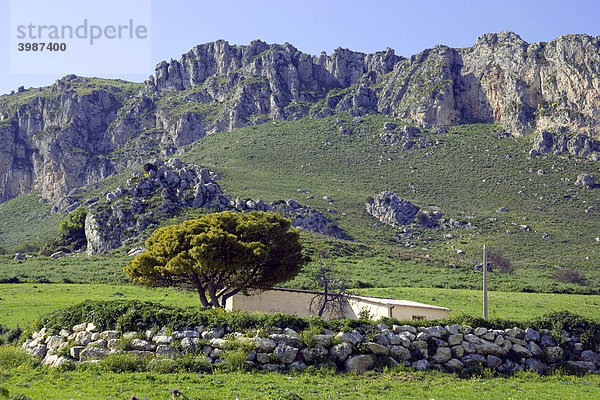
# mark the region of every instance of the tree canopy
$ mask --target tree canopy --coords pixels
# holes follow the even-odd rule
[[[298,229],[292,227],[290,221],[274,213],[257,211],[246,213],[226,211],[206,215],[198,219],[189,220],[182,223],[157,229],[146,241],[146,251],[136,257],[124,267],[124,271],[133,282],[152,287],[165,286],[197,291],[202,305],[217,307],[224,305],[226,299],[240,291],[246,293],[248,289],[264,289],[291,279],[296,276],[307,259],[302,254]]]

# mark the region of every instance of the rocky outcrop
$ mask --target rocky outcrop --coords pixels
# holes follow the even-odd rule
[[[580,158],[586,158],[595,161],[600,160],[600,143],[588,137],[581,135],[553,134],[547,131],[542,131],[534,136],[533,143],[533,147],[529,155],[536,156],[540,154],[545,154],[549,153],[557,155],[567,153]]]
[[[591,189],[596,187],[596,183],[594,178],[592,175],[586,174],[582,174],[577,177],[577,179],[574,185],[585,187],[583,188]]]
[[[427,126],[475,122],[500,122],[509,131],[518,135],[549,127],[558,127],[592,136],[598,134],[598,118],[600,114],[600,83],[597,72],[600,67],[600,39],[584,35],[564,35],[550,42],[529,44],[511,31],[495,34],[484,34],[472,48],[460,49],[438,46],[408,58],[397,57],[391,49],[373,54],[365,54],[337,48],[331,55],[311,56],[300,52],[291,45],[269,45],[258,40],[246,46],[233,46],[223,41],[197,46],[180,59],[158,64],[155,75],[145,83],[149,89],[159,93],[195,90],[203,101],[223,101],[225,92],[235,88],[234,101],[224,115],[229,115],[229,128],[249,123],[248,117],[261,114],[271,119],[295,118],[307,114],[317,117],[327,116],[339,110],[355,115],[382,113]]]
[[[382,222],[392,226],[398,226],[409,225],[415,223],[428,228],[439,228],[441,222],[445,222],[442,218],[442,214],[438,211],[421,211],[419,207],[389,191],[384,191],[373,198],[368,198],[366,205],[367,212]]]
[[[182,162],[175,157],[164,163],[159,159],[144,165],[145,174],[135,171],[126,186],[122,186],[106,194],[106,202],[92,207],[85,220],[85,228],[88,254],[99,254],[133,242],[149,227],[156,227],[162,218],[172,215],[175,211],[185,208],[209,208],[218,210],[225,209],[229,204],[229,198],[223,194],[215,180],[215,174],[207,169]]]
[[[384,223],[394,226],[408,225],[414,222],[416,216],[419,211],[418,207],[408,201],[398,197],[393,193],[389,191],[385,191],[372,198],[367,199],[367,212]]]
[[[254,211],[273,211],[292,219],[292,225],[309,231],[344,239],[351,238],[318,211],[302,205],[293,200],[266,203],[261,200],[241,199],[231,200],[229,196],[223,194],[217,182],[218,176],[208,169],[173,158],[165,162],[158,159],[144,165],[144,173],[135,171],[125,185],[106,193],[106,202],[93,203],[85,221],[85,232],[87,240],[87,253],[91,255],[103,253],[139,241],[139,236],[148,229],[157,227],[161,220],[189,208],[204,208],[217,211],[226,209],[237,210],[243,212]]]
[[[55,367],[65,364],[79,364],[101,359],[114,354],[127,354],[137,357],[149,357],[155,362],[173,359],[189,353],[204,357],[207,365],[220,365],[227,357],[229,349],[246,348],[246,369],[252,369],[288,371],[331,362],[341,371],[362,373],[378,365],[402,365],[420,370],[435,369],[449,373],[486,368],[505,374],[528,369],[542,375],[554,368],[566,367],[583,372],[600,373],[600,348],[585,343],[579,334],[560,331],[560,342],[554,338],[550,330],[537,330],[530,328],[491,329],[461,325],[421,327],[379,324],[359,327],[351,332],[337,332],[326,329],[320,334],[302,334],[290,328],[270,328],[265,338],[232,331],[229,327],[209,328],[204,326],[184,327],[172,331],[165,328],[135,332],[123,332],[115,330],[103,330],[91,323],[82,323],[57,332],[48,332],[45,327],[34,333],[22,346],[26,351],[42,360],[43,364]]]
[[[460,49],[438,46],[408,58],[397,56],[392,49],[369,54],[338,48],[332,54],[315,56],[303,53],[288,43],[281,45],[255,41],[245,46],[232,45],[222,40],[197,46],[177,60],[163,61],[156,68],[155,73],[143,86],[125,82],[83,78],[70,75],[36,93],[30,90],[0,97],[0,202],[35,189],[46,199],[57,200],[83,185],[99,181],[122,167],[139,165],[151,155],[171,155],[206,135],[274,120],[293,120],[306,116],[319,119],[342,111],[354,116],[379,113],[398,118],[409,124],[428,127],[477,122],[499,123],[515,136],[551,128],[580,135],[578,139],[560,139],[557,146],[581,154],[597,155],[595,149],[587,148],[586,139],[600,134],[600,38],[583,35],[565,35],[546,43],[527,43],[512,31],[480,36],[473,47]],[[406,147],[427,145],[403,132],[382,132],[381,141]],[[351,134],[341,126],[340,134]]]
[[[74,79],[77,84],[77,78],[68,76],[50,88],[45,89],[28,102],[11,107],[7,97],[0,98],[0,114],[9,112],[6,119],[0,123],[0,203],[34,189],[40,191],[45,199],[57,199],[73,189],[105,178],[115,170],[103,156],[105,150],[104,133],[115,118],[122,105],[122,100],[118,92],[99,90],[86,93],[74,89],[69,85]],[[15,96],[26,96],[31,94],[26,92]]]

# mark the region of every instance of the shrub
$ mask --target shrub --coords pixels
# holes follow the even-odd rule
[[[173,373],[177,372],[177,365],[176,360],[168,359],[154,358],[147,366],[148,371],[158,373],[162,373],[164,374],[169,373]]]
[[[554,279],[558,282],[563,283],[570,283],[584,286],[588,283],[582,273],[576,270],[569,268],[560,268],[555,271],[554,275]]]
[[[15,368],[23,366],[28,368],[35,367],[39,364],[39,360],[27,353],[23,350],[19,348],[11,346],[4,345],[0,347],[0,370],[3,370]]]
[[[177,358],[175,361],[176,367],[176,371],[184,373],[186,372],[191,373],[212,372],[212,367],[211,362],[207,361],[206,357],[202,355],[198,356],[187,354]]]
[[[248,351],[242,348],[234,350],[228,350],[223,352],[221,357],[223,360],[222,366],[227,370],[232,371],[240,371],[245,369],[247,359],[248,355]]]
[[[510,261],[503,256],[500,251],[496,249],[491,248],[486,250],[487,262],[491,262],[492,266],[498,270],[503,273],[513,273],[514,269]]]
[[[531,321],[530,325],[535,328],[542,329],[549,329],[556,340],[560,343],[563,341],[561,332],[564,330],[572,334],[576,334],[580,336],[580,341],[588,348],[594,347],[600,344],[600,323],[585,318],[567,311],[559,311],[544,316],[535,320]]]
[[[23,331],[18,325],[16,328],[10,328],[4,327],[0,324],[0,345],[7,344],[16,344],[18,341]]]
[[[144,372],[149,362],[148,358],[144,358],[129,354],[113,354],[102,359],[99,363],[99,368],[106,371],[119,373],[122,372]]]
[[[315,346],[315,341],[314,336],[323,332],[323,328],[319,326],[315,325],[311,325],[309,328],[301,332],[300,331],[300,336],[303,341],[307,347],[311,348]]]

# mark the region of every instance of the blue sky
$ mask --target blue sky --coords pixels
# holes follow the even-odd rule
[[[600,36],[600,2],[593,0],[546,1],[530,0],[477,1],[471,0],[402,0],[286,1],[261,0],[231,1],[195,1],[189,0],[171,1],[151,0],[151,49],[149,59],[137,74],[94,73],[99,76],[141,81],[153,73],[155,65],[162,60],[177,59],[195,45],[220,39],[236,44],[246,44],[254,39],[261,39],[270,43],[291,43],[300,50],[311,54],[330,53],[338,46],[364,52],[372,52],[391,47],[400,55],[409,56],[437,44],[444,44],[454,47],[470,47],[482,33],[513,30],[528,42],[547,41],[566,33],[584,33],[593,36]],[[42,62],[34,63],[40,73],[30,74],[10,74],[8,57],[2,57],[0,63],[0,94],[9,92],[20,86],[35,87],[48,85],[69,72],[77,73],[77,67],[83,60],[72,59],[68,71],[50,74],[41,74],[50,68]],[[7,55],[10,49],[9,36],[9,0],[0,0],[0,53]],[[79,0],[79,4],[92,15],[100,2]],[[56,11],[67,17],[69,11],[57,5]],[[122,4],[146,0],[120,0]],[[116,53],[112,61],[118,64],[120,55]],[[103,0],[101,4],[109,4],[110,0]]]

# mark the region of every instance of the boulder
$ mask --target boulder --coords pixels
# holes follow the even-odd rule
[[[313,341],[314,339],[315,344],[320,345],[326,346],[330,346],[333,338],[333,335],[329,334],[318,334],[313,336]]]
[[[273,334],[268,336],[277,343],[283,343],[289,346],[293,347],[298,348],[302,347],[303,343],[299,336],[296,337],[294,336],[283,334]]]
[[[159,344],[156,348],[155,352],[158,357],[169,358],[174,358],[179,355],[179,351],[171,346],[163,344]]]
[[[486,364],[488,368],[493,369],[497,369],[502,363],[503,362],[502,359],[493,355],[488,355],[486,358]]]
[[[410,365],[415,369],[421,371],[429,369],[431,366],[429,362],[429,361],[423,359],[414,362]]]
[[[540,340],[540,333],[535,330],[531,328],[527,328],[525,331],[525,339],[529,341],[534,341],[536,342]]]
[[[390,349],[390,354],[396,361],[400,362],[408,360],[411,358],[411,351],[406,348],[402,346],[391,346]]]
[[[346,360],[345,365],[346,371],[350,372],[359,373],[363,373],[372,368],[375,363],[373,357],[369,355],[360,355],[351,357]]]
[[[253,339],[255,347],[259,352],[267,353],[273,351],[273,350],[276,346],[276,344],[272,339],[268,338],[263,338],[257,337]]]
[[[452,353],[450,349],[451,348],[443,347],[439,347],[433,357],[433,361],[434,361],[439,364],[441,364],[445,363],[451,359],[452,357]]]
[[[101,359],[107,356],[111,352],[107,349],[97,347],[93,347],[89,346],[91,347],[87,347],[80,352],[79,357],[80,361],[85,361]]]
[[[544,374],[546,373],[548,369],[548,365],[538,359],[534,358],[528,358],[526,361],[526,367],[530,370],[539,374]]]
[[[342,342],[346,342],[354,344],[358,344],[358,343],[362,342],[363,338],[361,334],[359,332],[355,331],[350,331],[352,332],[340,332],[334,337],[338,340]]]
[[[462,370],[464,366],[462,362],[456,359],[451,359],[445,363],[444,362],[444,366],[450,371],[453,372],[458,372]]]
[[[596,185],[595,180],[593,176],[588,174],[582,174],[577,177],[575,184],[575,185],[584,187],[588,189],[594,188]]]
[[[572,368],[583,371],[590,372],[594,371],[596,370],[596,366],[593,362],[585,361],[567,361],[567,364]]]
[[[316,344],[313,348],[303,348],[301,351],[302,356],[306,362],[310,363],[317,362],[323,359],[330,353],[324,346],[320,344]]]
[[[366,346],[367,350],[376,355],[385,356],[389,355],[390,351],[388,348],[382,345],[372,342],[369,342],[365,343],[365,348]]]
[[[331,351],[331,355],[336,361],[341,362],[345,361],[352,353],[353,349],[352,345],[348,342],[344,342],[344,343],[339,344],[332,347]]]
[[[281,343],[276,346],[274,351],[277,357],[281,362],[285,364],[289,364],[294,361],[299,350],[295,347],[290,346],[286,344]]]

